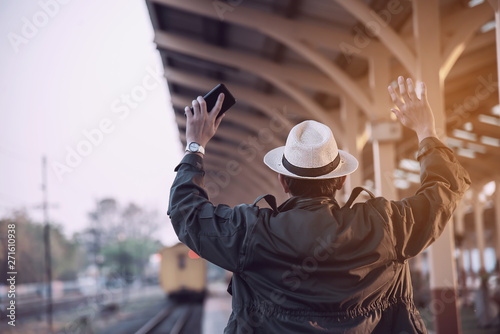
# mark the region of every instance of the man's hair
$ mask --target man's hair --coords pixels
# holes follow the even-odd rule
[[[286,183],[288,185],[290,192],[292,196],[311,197],[319,197],[323,196],[330,197],[334,197],[338,186],[342,183],[342,178],[324,179],[315,180],[309,179],[301,179],[293,178],[283,175]]]

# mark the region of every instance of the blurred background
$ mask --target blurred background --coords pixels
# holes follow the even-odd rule
[[[498,90],[498,1],[471,0],[253,0],[147,0],[97,1],[59,0],[0,1],[0,227],[0,328],[1,332],[133,333],[160,312],[170,323],[192,323],[184,332],[221,333],[230,312],[230,297],[225,291],[230,274],[205,262],[179,244],[167,215],[169,189],[185,147],[183,106],[223,81],[239,101],[226,116],[208,149],[205,160],[207,189],[213,202],[230,204],[251,203],[258,196],[269,192],[284,201],[276,176],[261,163],[267,150],[284,144],[289,128],[305,119],[314,119],[330,125],[341,147],[357,157],[361,168],[350,177],[338,201],[344,202],[354,186],[363,185],[377,194],[396,200],[413,194],[419,187],[416,136],[398,125],[389,112],[391,104],[386,90],[400,74],[426,82],[440,135],[471,174],[473,185],[439,241],[411,262],[416,301],[431,332],[445,333],[451,321],[464,333],[492,333],[498,330],[500,231],[498,184],[500,177],[500,112]],[[8,258],[12,230],[15,234],[17,328],[7,324],[11,289]],[[178,296],[177,301],[191,300],[194,292],[195,308],[165,305],[165,295]],[[450,316],[439,308],[455,310]]]
[[[159,249],[163,246],[176,244],[177,239],[166,215],[169,189],[174,176],[173,170],[183,153],[174,120],[160,58],[153,40],[153,31],[145,1],[1,1],[0,6],[0,180],[0,207],[2,263],[0,304],[5,312],[6,286],[7,224],[16,223],[16,255],[18,304],[25,298],[37,298],[38,309],[44,312],[42,298],[47,297],[44,240],[45,223],[49,223],[52,261],[53,296],[57,299],[66,291],[79,291],[83,294],[95,293],[96,289],[158,282]],[[18,308],[18,328],[26,319]],[[47,222],[44,216],[44,200],[48,211]],[[43,156],[47,160],[44,171]],[[47,197],[43,192],[44,181]],[[6,318],[2,316],[2,327]]]

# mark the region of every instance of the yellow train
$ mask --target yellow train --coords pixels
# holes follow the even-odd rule
[[[169,298],[179,301],[203,300],[206,294],[207,280],[207,262],[181,242],[171,247],[165,247],[160,251],[161,257],[161,262],[159,274],[159,279],[161,287],[167,294]]]

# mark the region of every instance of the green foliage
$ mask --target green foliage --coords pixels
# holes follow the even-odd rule
[[[109,276],[116,277],[130,281],[135,277],[142,276],[150,256],[161,248],[161,244],[153,236],[158,227],[157,212],[146,210],[132,203],[122,208],[114,199],[110,198],[96,202],[96,209],[89,213],[90,223],[89,228],[69,239],[64,235],[60,226],[50,224],[50,243],[52,262],[52,280],[76,280],[79,273],[83,272],[89,264],[96,264],[102,269],[101,273],[109,273]],[[44,233],[46,229],[44,225],[32,221],[26,212],[20,211],[0,220],[0,281],[5,282],[7,270],[7,233],[9,224],[14,224],[16,237],[15,252],[17,278],[17,284],[27,283],[44,282],[46,277]]]
[[[104,259],[103,265],[109,269],[110,277],[120,277],[129,282],[135,277],[141,276],[148,261],[150,256],[155,253],[160,249],[161,245],[159,242],[147,237],[140,238],[129,238],[124,240],[111,243],[102,248],[100,254],[103,255]]]
[[[145,209],[131,203],[122,208],[116,200],[110,198],[105,198],[96,202],[94,210],[89,213],[90,225],[80,237],[85,245],[92,263],[98,264],[101,269],[101,273],[107,276],[110,280],[131,282],[134,278],[143,276],[145,267],[148,263],[150,255],[156,253],[161,247],[160,242],[154,237],[159,225],[156,212]]]
[[[26,283],[43,282],[46,274],[45,263],[44,225],[33,222],[25,212],[15,212],[12,217],[0,219],[0,228],[1,244],[5,246],[0,248],[0,280],[5,281],[7,261],[6,257],[7,252],[4,236],[7,236],[8,224],[15,224],[15,230],[16,239],[15,248],[15,254],[17,277],[17,283]],[[51,250],[52,262],[52,278],[55,280],[72,280],[76,278],[78,271],[82,268],[84,259],[78,243],[74,240],[68,240],[62,232],[59,226],[52,225],[50,229]]]

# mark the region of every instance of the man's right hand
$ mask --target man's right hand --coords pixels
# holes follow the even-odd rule
[[[402,124],[416,132],[419,142],[428,137],[437,137],[435,126],[435,122],[432,110],[427,100],[426,87],[422,81],[421,86],[421,98],[419,99],[416,93],[413,84],[413,82],[409,77],[406,81],[406,85],[404,79],[401,75],[398,79],[399,93],[398,95],[391,85],[388,89],[392,100],[397,108],[390,109],[392,110]]]

